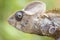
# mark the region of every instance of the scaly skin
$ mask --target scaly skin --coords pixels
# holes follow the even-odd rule
[[[53,23],[53,25],[56,29],[56,31],[52,34],[49,35],[57,40],[60,40],[60,9],[51,9],[53,10],[49,10],[46,12],[49,17],[49,18]]]
[[[24,32],[26,32],[26,33],[38,34],[43,36],[49,36],[49,37],[53,37],[55,40],[60,40],[60,10],[52,9],[52,10],[48,10],[48,11],[44,12],[44,9],[41,7],[39,11],[37,11],[38,9],[35,10],[35,9],[34,10],[32,8],[30,8],[31,5],[34,5],[34,3],[29,6],[26,9],[28,8],[28,12],[27,13],[30,11],[31,13],[35,13],[35,14],[32,15],[26,14],[26,12],[25,11],[27,11],[27,10],[24,11],[18,11],[15,13],[12,16],[9,17],[8,22],[9,22],[9,24],[13,25],[16,28]],[[35,13],[37,11],[37,13]],[[42,6],[43,4],[41,5]],[[38,6],[38,5],[35,5]],[[34,11],[34,12],[31,12]],[[32,9],[30,10],[30,9]],[[31,11],[31,10],[33,10]],[[35,2],[36,3],[36,2]],[[38,2],[37,3],[38,3]],[[34,7],[35,7],[35,6]],[[45,7],[45,6],[44,6]],[[37,8],[37,7],[36,7]],[[30,8],[30,9],[29,8]],[[42,10],[41,9],[42,9]]]

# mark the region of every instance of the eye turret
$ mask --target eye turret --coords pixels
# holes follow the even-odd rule
[[[21,21],[23,17],[23,13],[25,12],[22,11],[17,11],[15,14],[15,18],[17,21]]]

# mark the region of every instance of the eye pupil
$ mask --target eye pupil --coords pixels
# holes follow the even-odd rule
[[[23,17],[21,16],[23,15],[18,15],[19,18]]]
[[[16,11],[15,18],[17,21],[21,21],[23,17],[23,13],[25,12],[22,11],[18,11],[17,13]]]

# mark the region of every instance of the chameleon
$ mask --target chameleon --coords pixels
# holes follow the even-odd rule
[[[33,34],[37,34],[38,35],[51,37],[55,39],[56,40],[60,40],[60,9],[56,9],[48,10],[46,12],[46,4],[44,2],[40,1],[34,1],[30,3],[26,6],[26,7],[21,10],[17,11],[14,13],[13,12],[13,16],[12,14],[8,19],[8,23],[13,26],[17,29],[23,32]]]

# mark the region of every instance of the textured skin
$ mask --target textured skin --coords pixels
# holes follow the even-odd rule
[[[55,9],[47,11],[47,16],[48,14],[49,18],[53,23],[53,27],[54,27],[56,31],[52,34],[50,35],[57,40],[60,40],[60,9]],[[52,27],[52,26],[51,25],[51,27]]]
[[[38,14],[31,16],[29,16],[25,14],[24,15],[23,19],[20,21],[19,22],[15,20],[14,16],[10,17],[9,19],[9,23],[14,26],[18,29],[22,31],[30,33],[43,35],[50,36],[54,38],[59,38],[60,37],[60,28],[59,30],[60,26],[60,15],[59,17],[60,14],[58,12],[57,14],[52,12],[51,14],[51,12],[46,14],[50,16],[48,17],[44,16],[46,15],[41,16],[37,15]],[[60,39],[57,39],[59,40],[60,40]],[[12,18],[14,19],[11,19]]]
[[[15,17],[15,13],[16,14],[15,12],[12,16],[10,16],[8,20],[9,24],[13,25],[14,27],[24,32],[28,33],[37,34],[45,36],[47,36],[55,38],[55,40],[60,40],[60,10],[52,9],[54,10],[49,10],[46,12],[40,11],[42,12],[38,11],[36,14],[32,15],[30,15],[26,14],[23,10],[22,13],[23,11],[23,17],[21,21],[17,21]],[[29,9],[29,11],[30,11],[30,10]],[[18,11],[17,10],[17,12],[18,12]]]

